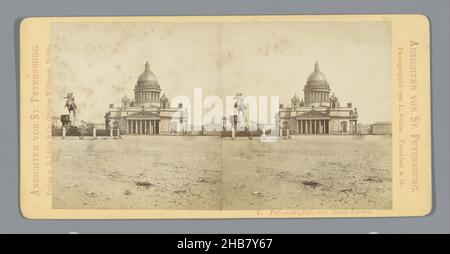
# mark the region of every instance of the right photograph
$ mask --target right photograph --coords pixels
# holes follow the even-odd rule
[[[250,142],[241,138],[223,139],[223,209],[252,210],[340,209],[357,210],[392,209],[392,155],[391,88],[391,34],[390,23],[327,23],[301,24],[297,27],[284,24],[273,24],[265,26],[261,24],[226,24],[224,31],[234,31],[240,35],[237,39],[231,32],[222,34],[231,35],[227,43],[230,61],[225,72],[225,84],[231,84],[229,90],[236,91],[245,81],[247,92],[262,89],[267,93],[280,95],[280,104],[276,122],[277,133],[271,136],[267,130],[274,127],[257,124],[262,133],[257,142]],[[248,108],[237,106],[242,109],[244,123]],[[259,59],[254,68],[250,62]],[[299,66],[302,59],[307,60]],[[264,72],[257,73],[262,67]]]

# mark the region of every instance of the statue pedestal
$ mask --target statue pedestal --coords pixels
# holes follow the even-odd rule
[[[79,126],[80,124],[77,120],[77,118],[76,118],[74,113],[70,113],[69,115],[69,119],[71,123],[71,126]]]

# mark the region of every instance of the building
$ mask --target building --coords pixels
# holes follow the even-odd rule
[[[371,131],[371,125],[365,124],[359,124],[358,122],[357,127],[357,134],[362,135],[369,135]]]
[[[129,99],[126,95],[122,99],[122,103],[120,107],[115,107],[111,104],[108,112],[105,113],[105,125],[106,129],[114,128],[115,129],[120,129],[121,133],[139,135],[168,134],[180,133],[183,113],[181,104],[177,108],[171,107],[169,100],[162,91],[154,73],[150,69],[149,63],[147,61],[143,73],[139,75],[137,82],[134,88],[134,99]]]
[[[52,130],[54,128],[60,128],[62,126],[60,117],[56,116],[52,116],[51,121]]]
[[[391,135],[392,133],[392,123],[390,122],[378,122],[371,125],[371,134],[374,135]]]
[[[315,62],[314,71],[308,76],[306,84],[303,90],[304,98],[300,100],[296,93],[291,100],[291,107],[280,107],[280,114],[279,121],[280,127],[284,130],[289,130],[289,134],[305,135],[312,134],[356,134],[357,128],[356,129],[358,116],[357,109],[352,107],[352,103],[348,103],[344,106],[341,106],[339,100],[334,94],[330,95],[331,90],[324,74],[320,71],[318,62]]]

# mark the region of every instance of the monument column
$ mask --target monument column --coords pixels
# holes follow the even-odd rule
[[[319,132],[318,130],[319,134],[322,134],[322,120],[318,120],[319,126]]]
[[[307,134],[307,121],[305,120],[303,120],[303,125],[304,131],[303,129],[303,134]]]
[[[146,120],[142,121],[144,122],[144,129],[143,134],[148,134],[147,131],[147,121]]]

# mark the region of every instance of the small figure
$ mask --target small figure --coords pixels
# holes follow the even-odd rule
[[[253,136],[252,138],[252,133],[248,125],[246,125],[245,128],[245,133],[250,141],[251,139],[252,141]]]
[[[82,120],[81,122],[80,129],[80,139],[84,139],[85,129],[85,121]]]

